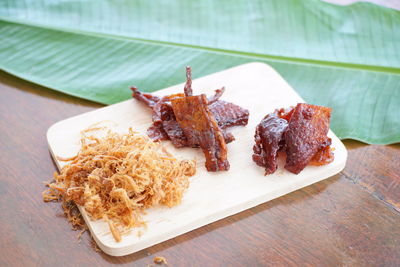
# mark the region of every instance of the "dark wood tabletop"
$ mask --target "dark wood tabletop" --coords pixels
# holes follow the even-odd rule
[[[346,168],[338,175],[253,208],[128,256],[112,257],[93,249],[90,235],[86,232],[81,241],[77,239],[78,232],[71,230],[71,226],[64,217],[59,203],[44,203],[41,194],[45,188],[43,181],[50,180],[56,168],[48,149],[46,138],[46,132],[50,125],[62,119],[101,107],[101,105],[62,94],[25,81],[0,71],[0,136],[0,266],[100,266],[114,264],[130,266],[146,266],[153,263],[154,256],[164,256],[171,266],[267,266],[271,265],[334,266],[400,266],[400,145],[381,146],[367,145],[354,141],[344,141],[349,153]]]

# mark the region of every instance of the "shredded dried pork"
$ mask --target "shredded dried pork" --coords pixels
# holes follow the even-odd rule
[[[196,163],[192,160],[179,160],[175,158],[158,142],[154,142],[146,136],[138,134],[130,129],[128,134],[119,134],[109,130],[101,129],[106,132],[105,136],[99,138],[89,132],[99,131],[98,127],[82,131],[81,148],[76,156],[65,160],[70,162],[64,166],[59,174],[55,174],[53,183],[48,184],[49,188],[43,195],[44,201],[49,201],[61,199],[64,203],[73,202],[83,207],[92,220],[103,219],[108,223],[111,233],[117,242],[121,240],[121,232],[134,227],[145,226],[142,217],[145,209],[158,204],[170,207],[180,204],[184,192],[189,184],[188,178],[196,173]]]

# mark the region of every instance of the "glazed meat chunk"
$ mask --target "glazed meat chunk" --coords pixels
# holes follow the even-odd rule
[[[303,170],[307,166],[326,140],[329,128],[331,108],[326,107],[300,103],[295,108],[291,116],[287,130],[285,134],[286,152],[287,156],[286,161],[285,168],[293,173],[297,174]]]
[[[243,126],[247,125],[249,116],[249,111],[237,105],[219,99],[225,91],[225,87],[215,90],[215,94],[208,98],[204,95],[193,96],[191,73],[191,67],[186,67],[186,81],[183,92],[169,95],[162,97],[158,97],[151,94],[141,92],[135,87],[131,87],[133,97],[147,106],[152,109],[152,125],[147,129],[147,134],[153,141],[170,140],[174,146],[178,148],[187,147],[201,147],[206,157],[206,169],[210,171],[229,170],[229,165],[226,154],[226,144],[235,140],[234,136],[228,130],[229,127],[242,125]]]
[[[206,97],[203,93],[202,95],[185,97],[172,100],[172,105],[176,119],[178,123],[187,139],[189,145],[192,146],[199,145],[203,151],[206,158],[206,167],[208,171],[214,171],[229,170],[229,163],[227,159],[227,148],[222,132],[208,107],[208,102]]]
[[[280,118],[275,114],[273,113],[266,116],[260,123],[256,128],[255,137],[255,144],[253,148],[253,161],[259,165],[265,167],[265,174],[271,174],[275,172],[277,168],[277,155],[278,151],[282,146],[284,134],[289,123],[284,119]]]
[[[256,128],[255,133],[255,144],[253,147],[253,160],[256,164],[265,168],[265,175],[274,173],[277,168],[277,157],[280,150],[286,154],[286,161],[285,168],[291,172],[297,174],[301,172],[308,164],[318,166],[329,164],[335,159],[331,147],[331,140],[328,136],[331,109],[326,107],[300,103],[295,107],[277,109],[274,113],[266,115]]]

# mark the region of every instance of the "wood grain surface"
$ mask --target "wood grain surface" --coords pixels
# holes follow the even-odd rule
[[[367,145],[354,141],[344,141],[350,153],[345,171],[329,179],[188,233],[131,255],[123,257],[112,257],[92,249],[90,235],[85,234],[80,243],[66,220],[58,203],[43,203],[41,193],[45,188],[42,182],[49,180],[56,169],[48,150],[45,133],[50,125],[59,120],[100,107],[99,105],[49,90],[0,72],[0,152],[0,266],[79,266],[106,266],[112,264],[120,264],[128,266],[146,266],[153,263],[154,256],[164,256],[171,266],[247,266],[290,265],[329,266],[400,266],[400,145],[382,146]]]

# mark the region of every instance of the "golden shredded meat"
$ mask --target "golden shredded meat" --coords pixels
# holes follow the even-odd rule
[[[142,217],[145,209],[158,204],[170,207],[177,205],[181,202],[183,195],[189,184],[188,178],[196,173],[196,163],[192,160],[179,160],[173,157],[160,143],[152,141],[146,136],[137,133],[130,129],[128,134],[119,134],[106,129],[97,127],[82,131],[81,148],[78,154],[72,158],[66,159],[69,163],[63,167],[60,173],[54,175],[55,182],[48,184],[49,189],[42,193],[44,201],[62,200],[64,206],[72,202],[83,207],[92,220],[103,219],[108,223],[111,233],[118,243],[121,239],[121,234],[124,230],[136,227],[145,226]],[[69,207],[63,207],[68,219],[74,226],[82,224],[81,217],[71,213]],[[101,137],[87,134],[94,131],[106,133]]]

